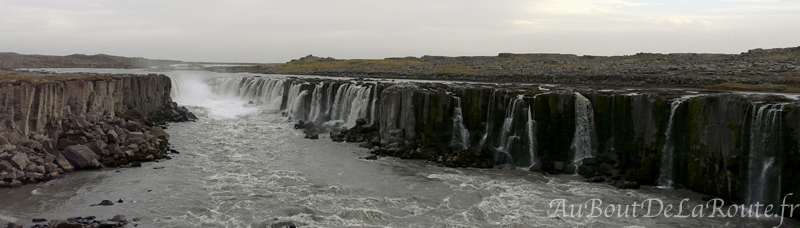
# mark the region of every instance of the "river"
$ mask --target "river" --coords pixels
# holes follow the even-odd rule
[[[699,194],[686,190],[660,189],[648,186],[635,190],[621,190],[607,184],[588,183],[573,175],[545,175],[521,169],[482,169],[441,167],[432,162],[384,157],[374,160],[358,159],[369,155],[368,150],[353,144],[332,142],[325,133],[319,140],[303,139],[304,134],[272,107],[249,104],[246,100],[213,94],[200,78],[237,75],[194,72],[166,72],[169,77],[182,77],[181,93],[172,95],[179,104],[188,106],[200,119],[195,122],[169,124],[170,142],[179,153],[171,159],[144,164],[141,168],[106,169],[95,171],[80,171],[46,183],[0,190],[0,220],[29,224],[32,218],[65,219],[69,217],[94,215],[100,218],[110,218],[117,214],[139,219],[139,227],[266,227],[280,221],[291,221],[298,225],[312,227],[749,227],[771,227],[779,223],[779,219],[728,218],[710,217],[711,209],[706,207],[703,216],[682,218],[661,214],[649,218],[646,207],[638,207],[636,214],[621,217],[616,210],[609,216],[591,216],[600,211],[585,208],[579,216],[570,216],[569,206],[601,203],[598,208],[607,214],[608,204],[626,205],[659,202],[677,207],[683,202],[683,215],[691,215],[690,210],[698,205],[706,205]],[[104,200],[116,201],[120,199],[125,202],[109,206],[89,206]],[[559,211],[559,199],[565,199],[566,212]],[[796,221],[784,221],[783,227],[797,226]],[[650,215],[655,215],[659,209],[651,206]]]

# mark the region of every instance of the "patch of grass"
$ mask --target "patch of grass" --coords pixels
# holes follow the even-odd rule
[[[798,91],[798,88],[790,88],[784,85],[773,84],[769,83],[757,84],[728,83],[719,84],[706,86],[703,86],[708,89],[730,90],[753,91],[766,91],[789,92],[794,92]]]
[[[317,70],[336,70],[357,67],[387,67],[391,68],[396,67],[405,67],[424,64],[428,63],[418,61],[408,60],[385,60],[347,60],[325,61],[318,61],[314,60],[306,61],[297,61],[284,64],[277,66],[276,69],[280,71],[294,71]]]

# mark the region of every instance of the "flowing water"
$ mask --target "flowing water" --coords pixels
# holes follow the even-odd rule
[[[665,131],[665,142],[662,148],[662,164],[658,181],[659,187],[673,187],[674,184],[673,179],[674,153],[673,132],[673,127],[675,119],[675,115],[677,110],[683,102],[690,97],[682,97],[678,98],[671,103],[670,114],[666,130]]]
[[[8,221],[25,224],[38,217],[61,219],[76,216],[96,216],[107,219],[117,214],[140,219],[138,227],[264,227],[276,221],[292,221],[302,226],[315,227],[624,227],[628,226],[661,227],[772,227],[776,221],[742,218],[696,217],[680,218],[659,216],[646,218],[640,208],[637,217],[619,217],[614,211],[611,216],[587,217],[593,210],[585,209],[580,217],[556,213],[558,199],[564,199],[567,205],[583,205],[593,199],[601,200],[604,213],[608,204],[629,205],[653,198],[677,207],[684,198],[684,209],[704,204],[699,195],[685,190],[660,190],[646,186],[638,190],[621,190],[606,184],[587,183],[574,176],[548,176],[520,169],[505,170],[489,169],[445,168],[430,162],[383,157],[375,161],[357,159],[369,152],[353,144],[332,142],[324,136],[317,140],[303,139],[303,134],[275,108],[273,92],[264,90],[246,99],[242,99],[242,92],[225,94],[215,83],[228,80],[209,78],[217,74],[168,72],[176,84],[175,101],[190,107],[200,118],[197,122],[170,124],[167,130],[171,135],[170,142],[181,153],[170,160],[148,163],[140,168],[109,169],[71,173],[66,178],[20,188],[0,190],[0,225]],[[106,199],[113,200],[121,199],[125,202],[106,207],[88,206]],[[369,92],[356,93],[356,99]],[[279,78],[273,84],[283,83]]]
[[[595,134],[594,115],[593,108],[590,100],[589,100],[581,94],[576,92],[575,95],[575,130],[573,140],[570,149],[573,155],[572,163],[576,169],[582,164],[582,160],[586,158],[594,157],[596,152],[595,144],[596,138]]]
[[[454,97],[455,101],[454,115],[453,120],[453,137],[451,141],[451,145],[459,145],[463,150],[467,150],[470,145],[469,138],[470,137],[469,132],[465,127],[463,122],[463,118],[461,104],[461,97]]]
[[[749,190],[746,199],[746,203],[751,204],[757,203],[768,204],[775,204],[780,203],[780,195],[779,191],[781,175],[779,165],[774,163],[779,155],[775,151],[779,151],[781,131],[781,114],[783,110],[783,104],[764,104],[754,103],[749,107],[752,111],[750,146],[748,164],[748,180]]]

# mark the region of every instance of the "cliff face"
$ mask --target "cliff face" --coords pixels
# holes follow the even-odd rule
[[[634,188],[641,184],[685,188],[746,203],[777,203],[780,196],[800,190],[800,169],[796,166],[800,137],[800,102],[783,96],[706,91],[694,92],[652,89],[636,90],[546,86],[410,83],[353,82],[311,79],[226,78],[211,82],[217,89],[234,91],[236,95],[282,109],[311,134],[330,131],[332,140],[363,142],[374,154],[430,160],[451,167],[515,167],[551,173],[577,173],[594,182],[607,182],[623,188]],[[800,200],[789,196],[789,201],[797,204]]]
[[[8,81],[0,84],[0,107],[4,111],[0,111],[0,132],[7,134],[18,134],[22,135],[39,134],[45,134],[53,138],[59,138],[52,133],[60,133],[60,121],[67,116],[73,115],[100,116],[109,115],[113,117],[118,113],[125,113],[129,110],[134,110],[145,116],[159,109],[170,102],[169,92],[171,88],[169,77],[160,75],[134,76],[118,76],[100,77],[83,80],[43,81]],[[55,127],[48,132],[47,126]]]
[[[24,183],[32,183],[51,179],[76,169],[98,168],[104,166],[116,166],[165,157],[169,135],[153,123],[171,120],[185,120],[188,110],[178,108],[170,99],[171,81],[164,75],[135,75],[113,76],[81,75],[34,75],[0,72],[0,150],[0,186],[18,186]]]

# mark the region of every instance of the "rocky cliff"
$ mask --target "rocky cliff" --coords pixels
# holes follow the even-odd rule
[[[170,99],[171,80],[164,75],[126,75],[114,76],[92,75],[41,75],[0,72],[0,140],[0,185],[13,186],[50,179],[75,169],[94,168],[122,165],[164,157],[169,136],[157,124],[165,121],[188,120],[188,110],[178,108]]]
[[[550,85],[488,84],[395,83],[383,81],[350,81],[298,78],[277,79],[273,78],[245,77],[241,78],[219,78],[209,81],[219,92],[237,96],[271,107],[278,107],[313,139],[320,133],[329,132],[334,141],[360,142],[374,154],[405,158],[426,159],[451,167],[519,168],[548,173],[578,173],[593,182],[606,182],[622,188],[636,188],[641,184],[684,188],[745,203],[778,203],[779,197],[800,191],[800,170],[795,166],[800,140],[800,103],[795,95],[744,93],[697,90],[601,88]],[[798,197],[788,197],[789,202],[800,203]]]

